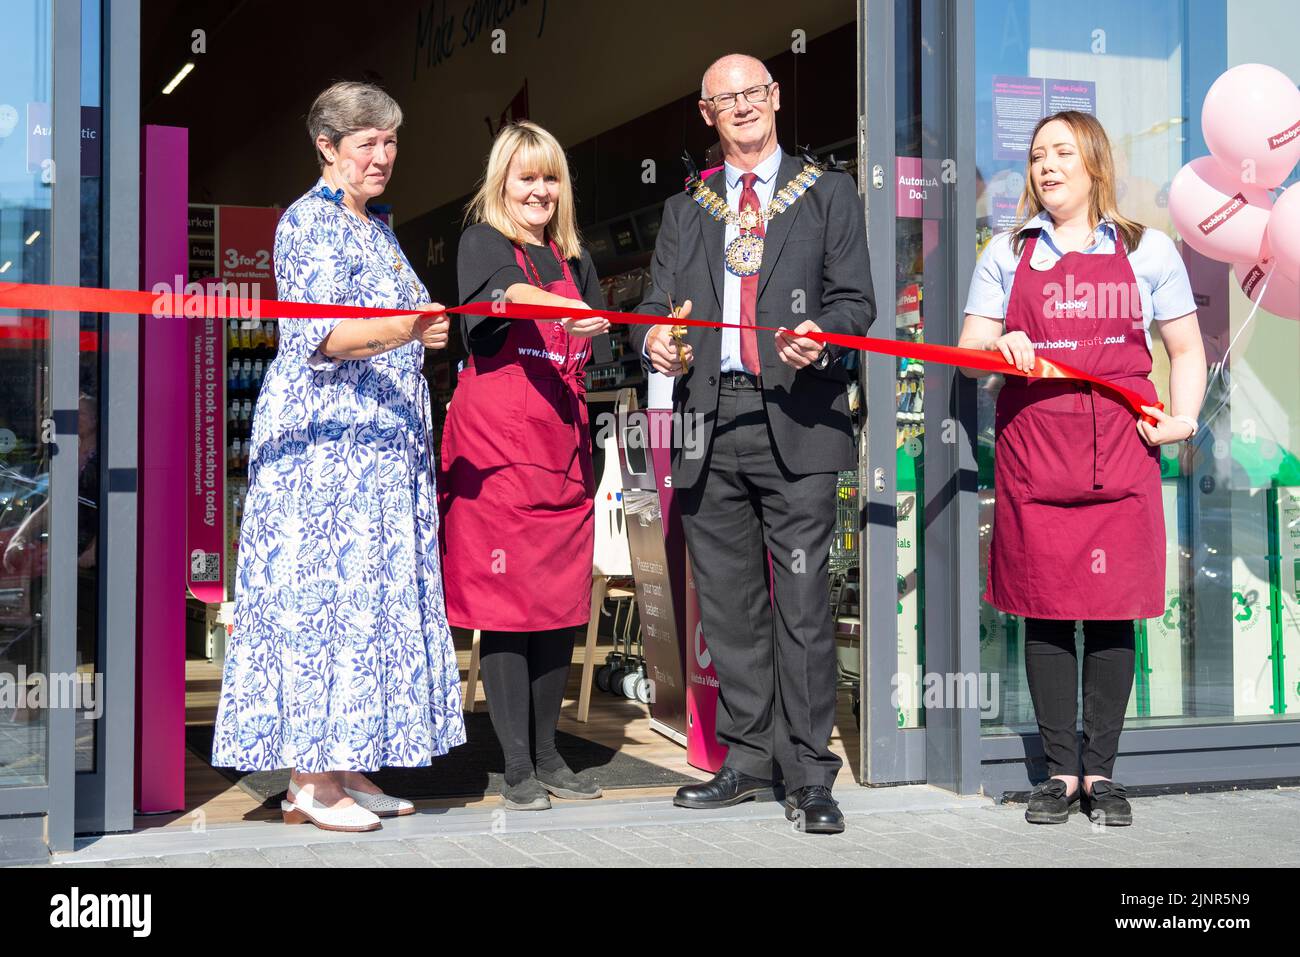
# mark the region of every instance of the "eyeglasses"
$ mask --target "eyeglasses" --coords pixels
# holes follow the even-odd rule
[[[767,101],[771,86],[776,84],[772,83],[753,86],[737,93],[729,93],[719,94],[708,98],[717,112],[723,112],[735,108],[738,98],[744,98],[747,104],[752,104]]]

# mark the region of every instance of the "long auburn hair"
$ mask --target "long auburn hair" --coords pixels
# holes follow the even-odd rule
[[[1129,254],[1136,250],[1146,226],[1122,216],[1117,208],[1114,164],[1110,142],[1102,124],[1091,114],[1069,110],[1046,116],[1034,128],[1026,164],[1025,185],[1017,205],[1017,215],[1019,219],[1013,241],[1013,252],[1019,257],[1026,240],[1022,227],[1040,213],[1044,207],[1033,183],[1032,166],[1033,142],[1044,127],[1054,121],[1062,121],[1072,130],[1085,168],[1092,180],[1089,215],[1092,228],[1105,219],[1112,221]]]
[[[514,242],[525,242],[526,238],[510,214],[505,199],[505,186],[512,160],[518,152],[525,170],[545,176],[556,176],[559,185],[555,211],[545,230],[546,238],[555,242],[564,259],[581,258],[581,243],[577,224],[571,177],[565,152],[553,135],[535,123],[523,120],[504,125],[494,140],[481,184],[466,209],[464,222],[487,223]]]

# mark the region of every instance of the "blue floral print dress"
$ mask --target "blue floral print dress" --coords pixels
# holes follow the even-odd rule
[[[466,740],[457,663],[445,611],[437,536],[438,517],[430,445],[430,398],[422,370],[424,348],[417,341],[368,359],[332,361],[317,348],[341,319],[282,320],[279,350],[267,371],[255,408],[249,462],[249,489],[240,533],[233,632],[227,651],[213,743],[212,764],[247,771],[294,767],[305,773],[421,766]],[[323,181],[286,209],[275,234],[274,259],[279,299],[404,309],[430,300],[388,226],[375,217],[366,223],[342,206]]]

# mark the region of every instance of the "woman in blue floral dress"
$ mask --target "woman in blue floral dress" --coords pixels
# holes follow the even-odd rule
[[[411,813],[411,803],[382,794],[362,773],[386,766],[419,767],[465,741],[459,672],[445,611],[437,541],[438,516],[431,459],[429,390],[422,373],[424,350],[446,346],[448,319],[441,314],[373,319],[282,320],[278,353],[268,369],[255,409],[249,464],[249,491],[240,533],[233,632],[226,658],[213,747],[213,764],[249,771],[293,767],[284,820],[338,830],[374,830],[380,817]],[[401,108],[381,90],[367,84],[339,83],[320,94],[307,120],[322,172],[318,185],[287,208],[276,231],[274,257],[279,299],[401,309],[429,304],[428,296],[387,225],[367,212],[366,203],[382,193],[392,173]]]

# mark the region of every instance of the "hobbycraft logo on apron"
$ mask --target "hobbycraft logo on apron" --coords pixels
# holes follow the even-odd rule
[[[566,353],[558,353],[531,347],[517,347],[517,354],[524,357],[545,359],[557,363],[564,363],[566,359]],[[583,358],[585,350],[567,356],[569,360],[576,362]]]
[[[1068,273],[1064,284],[1054,281],[1044,283],[1043,316],[1047,319],[1105,319],[1127,317],[1141,310],[1141,294],[1136,282],[1093,282],[1085,280],[1076,282],[1073,273]]]

